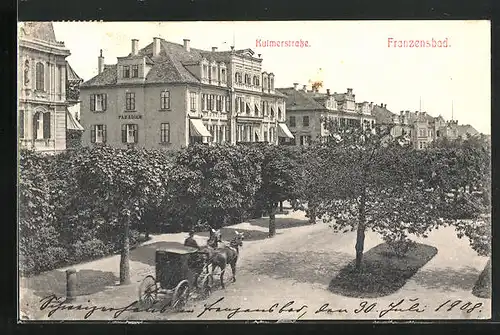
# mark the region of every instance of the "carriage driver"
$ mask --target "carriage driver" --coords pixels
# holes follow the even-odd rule
[[[189,233],[189,236],[185,239],[184,244],[184,246],[193,247],[198,249],[200,248],[198,244],[194,238],[194,232],[192,229]]]

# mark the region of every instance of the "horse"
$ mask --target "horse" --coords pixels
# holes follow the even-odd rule
[[[212,228],[211,227],[209,232],[210,234],[207,244],[208,246],[214,249],[217,249],[219,241],[220,242],[222,242],[222,235],[220,229],[216,230]]]
[[[227,264],[229,264],[231,268],[233,277],[232,279],[234,283],[236,280],[236,266],[239,254],[239,247],[243,247],[243,242],[244,234],[235,231],[236,236],[230,241],[229,246],[225,246],[216,249],[212,248],[208,245],[202,248],[208,255],[208,261],[211,266],[212,264],[212,273],[217,267],[221,269],[220,280],[222,288],[225,288],[224,282],[223,278]]]

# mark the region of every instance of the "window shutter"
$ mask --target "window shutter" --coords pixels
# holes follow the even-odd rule
[[[102,138],[103,136],[103,143],[106,143],[107,138],[106,135],[107,135],[106,130],[106,125],[101,126],[103,127]]]
[[[134,125],[134,143],[138,143],[138,125]]]
[[[90,96],[90,111],[95,111],[95,96],[96,95],[92,94]]]
[[[123,125],[122,126],[122,131],[121,129],[122,135],[122,143],[126,143],[127,141],[127,128],[125,124]]]
[[[43,113],[43,138],[46,139],[50,139],[50,130],[51,132],[50,123],[50,119],[51,113]]]
[[[91,129],[91,143],[95,143],[96,141],[96,125],[93,125]]]
[[[103,108],[102,107],[103,111],[105,111],[107,110],[107,94],[102,94]]]

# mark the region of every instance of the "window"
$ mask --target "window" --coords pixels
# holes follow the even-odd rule
[[[160,132],[160,137],[161,143],[170,143],[170,124],[168,123],[161,123]]]
[[[263,85],[264,89],[267,89],[268,87],[268,81],[267,77],[264,77],[263,81]]]
[[[422,142],[419,142],[419,149],[423,149],[424,147],[424,142],[420,141]]]
[[[309,125],[309,116],[303,116],[303,125],[304,127],[308,127]]]
[[[309,145],[311,141],[311,136],[309,135],[304,135],[300,136],[300,145],[305,146]]]
[[[36,65],[36,90],[39,91],[44,91],[45,89],[44,63],[38,62]]]
[[[274,78],[270,78],[270,89],[273,90],[274,90]]]
[[[160,97],[161,103],[161,109],[164,110],[170,109],[170,91],[162,91],[161,94],[161,99]]]
[[[217,67],[215,66],[212,67],[211,80],[213,80],[214,81],[218,79],[217,76]]]
[[[269,142],[269,137],[268,139],[269,135],[268,137],[268,131],[264,131],[264,140],[265,142]]]
[[[295,116],[291,116],[290,115],[289,120],[290,127],[296,127],[296,118]]]
[[[208,79],[209,74],[208,71],[208,65],[203,65],[203,71],[202,76],[204,79]]]
[[[258,86],[260,85],[259,78],[256,76],[254,76],[253,79],[253,84],[254,86]]]
[[[270,113],[271,118],[273,118],[275,114],[274,109],[275,108],[271,107],[271,115]]]
[[[202,94],[202,109],[203,111],[207,110],[207,96],[206,94]]]
[[[132,65],[132,77],[135,78],[139,77],[139,65]]]
[[[93,127],[91,129],[91,142],[94,143],[106,143],[106,125],[93,125]]]
[[[50,139],[51,137],[51,116],[49,112],[41,113],[43,112],[36,112],[33,118],[33,124],[34,138],[38,140],[45,139]]]
[[[215,95],[211,94],[209,94],[208,97],[208,109],[209,111],[213,111],[215,106],[215,101],[214,103],[215,97]]]
[[[123,66],[123,78],[129,78],[130,76],[130,66],[126,65],[128,66]]]
[[[426,129],[420,129],[419,132],[419,136],[421,137],[425,137],[427,136]]]
[[[195,92],[190,92],[190,110],[193,111],[197,111],[197,93]]]
[[[278,107],[278,119],[281,120],[282,116],[282,112],[280,107]]]
[[[223,138],[224,140],[224,133],[225,135],[224,128],[226,126],[221,126],[223,125],[219,126],[218,131],[217,140],[218,138],[218,143],[222,143],[224,142]]]
[[[106,111],[107,107],[107,95],[105,94],[93,94],[91,95],[90,96],[90,110],[92,111],[99,112]]]
[[[255,115],[258,116],[259,116],[260,113],[259,109],[258,104],[255,104]]]
[[[440,132],[438,129],[436,132],[436,137],[440,137]]]
[[[222,111],[223,97],[218,95],[217,97],[216,95],[216,110],[218,111]]]
[[[226,141],[224,142],[229,142],[230,140],[230,131],[228,126],[224,126],[225,136],[224,140]]]
[[[29,84],[30,80],[30,63],[28,59],[25,61],[24,74],[24,84],[27,85]]]
[[[136,124],[122,124],[122,129],[121,127],[122,135],[122,143],[137,143],[138,141],[138,125]]]
[[[135,109],[135,93],[131,92],[127,92],[126,95],[126,106],[125,106],[127,111],[134,111]]]
[[[226,81],[226,69],[221,69],[221,82],[225,83]]]
[[[18,126],[19,134],[19,138],[24,138],[24,111],[20,110],[22,111],[19,111],[19,128]]]

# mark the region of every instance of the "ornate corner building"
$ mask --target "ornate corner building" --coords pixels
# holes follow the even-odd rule
[[[72,132],[80,133],[84,130],[79,123],[68,111],[68,106],[78,103],[79,97],[78,87],[82,81],[74,71],[66,60],[70,53],[64,43],[56,40],[52,23],[48,22],[25,22],[20,25],[19,35],[18,70],[18,129],[19,147],[31,149],[39,152],[56,153],[67,149],[67,138],[69,133],[71,138]]]
[[[218,51],[214,47],[210,52],[191,47],[190,40],[185,39],[182,44],[173,43],[160,38],[153,38],[152,42],[142,49],[138,47],[139,40],[131,40],[131,53],[124,57],[119,57],[116,64],[105,66],[102,51],[98,58],[98,74],[81,85],[81,118],[85,131],[82,142],[84,146],[104,144],[121,147],[137,146],[152,148],[181,148],[193,143],[240,143],[261,142],[276,143],[284,141],[291,136],[286,126],[285,96],[274,89],[274,74],[262,71],[262,59],[249,49],[240,50]]]

